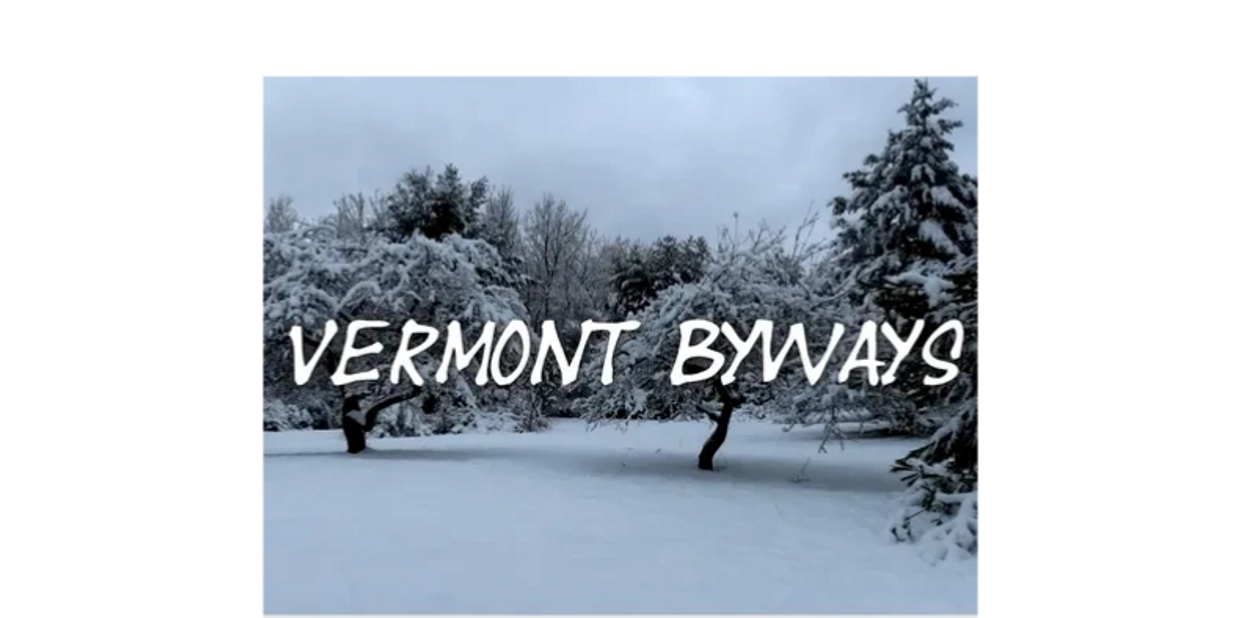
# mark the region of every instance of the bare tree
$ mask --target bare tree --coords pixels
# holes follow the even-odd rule
[[[520,251],[521,235],[520,220],[516,210],[513,193],[510,187],[505,186],[498,189],[489,196],[482,211],[479,223],[481,237],[492,244],[506,258],[512,258]]]
[[[338,240],[355,241],[360,239],[360,231],[364,224],[365,213],[364,206],[364,200],[361,194],[346,194],[332,202],[335,212],[331,222]]]
[[[359,245],[366,245],[373,237],[374,227],[371,223],[372,214],[376,209],[376,198],[367,199],[365,195],[359,192],[355,194],[347,194],[333,202],[336,212],[333,222],[338,239]]]
[[[587,227],[583,236],[578,255],[571,270],[572,287],[573,293],[569,297],[573,301],[569,310],[579,318],[596,319],[603,317],[602,310],[606,307],[610,290],[610,271],[606,246],[597,230]]]
[[[582,306],[581,297],[586,293],[577,286],[577,273],[584,263],[591,234],[584,211],[572,211],[565,201],[548,194],[524,218],[524,250],[528,280],[525,300],[535,324],[544,320],[569,320],[580,317]]]
[[[301,221],[292,205],[293,199],[289,196],[282,194],[276,197],[268,198],[265,211],[264,226],[264,231],[270,233],[278,233],[290,231]]]

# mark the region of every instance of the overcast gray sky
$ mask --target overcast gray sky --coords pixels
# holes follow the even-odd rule
[[[888,128],[898,128],[904,120],[897,110],[912,92],[912,78],[266,78],[264,102],[266,195],[288,194],[301,214],[312,217],[330,213],[332,200],[345,193],[390,188],[405,170],[455,163],[467,180],[486,175],[494,184],[512,186],[518,206],[525,210],[548,191],[589,212],[592,224],[607,236],[623,235],[651,239],[664,234],[701,234],[714,240],[718,226],[730,225],[735,211],[745,227],[762,219],[781,224],[799,223],[811,201],[820,209],[831,197],[848,191],[841,174],[859,167],[865,155],[882,149]],[[977,81],[973,78],[931,78],[931,86],[959,104],[949,113],[966,124],[953,134],[957,162],[965,172],[977,174]]]

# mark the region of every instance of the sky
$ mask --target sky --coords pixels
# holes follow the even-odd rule
[[[589,213],[589,220],[603,235],[653,239],[663,235],[702,235],[714,240],[721,225],[732,227],[734,215],[743,229],[763,221],[795,227],[811,208],[822,210],[833,196],[848,194],[842,174],[860,167],[865,155],[881,151],[887,132],[904,124],[898,109],[912,94],[913,78],[401,78],[266,78],[264,86],[264,183],[266,196],[289,195],[300,214],[312,218],[333,212],[332,201],[343,194],[390,189],[405,171],[454,163],[468,181],[485,176],[494,184],[511,186],[518,207],[525,211],[548,192]],[[977,175],[977,78],[930,78],[931,86],[958,104],[946,114],[965,123],[952,134],[957,164],[966,172]]]

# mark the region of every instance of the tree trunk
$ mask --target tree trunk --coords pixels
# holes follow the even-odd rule
[[[345,397],[342,409],[342,428],[347,444],[347,452],[351,454],[360,453],[366,449],[366,429],[353,414],[360,410],[360,397],[356,395],[350,395]]]
[[[347,452],[351,454],[355,454],[363,452],[367,448],[366,443],[366,432],[363,426],[358,423],[353,418],[346,415],[343,425],[343,430],[347,445]]]
[[[714,471],[713,459],[724,443],[726,439],[732,415],[736,408],[744,402],[744,398],[738,395],[734,395],[720,382],[716,381],[715,386],[723,408],[717,417],[712,417],[716,424],[715,428],[704,444],[700,452],[698,460],[698,468],[702,470]]]
[[[391,406],[414,398],[418,392],[417,388],[406,392],[388,396],[368,408],[364,415],[364,424],[352,413],[360,410],[360,403],[361,397],[356,395],[346,396],[343,408],[342,428],[347,444],[347,452],[351,454],[362,453],[366,448],[366,435],[375,425],[379,412]]]
[[[350,414],[359,411],[363,397],[357,394],[345,395],[342,410],[342,429],[346,440],[348,453],[357,454],[366,450],[366,434],[373,429],[378,413],[389,406],[411,399],[417,395],[419,391],[416,387],[409,391],[387,397],[367,409],[364,415]],[[324,352],[325,366],[339,366],[339,357],[329,346]],[[346,312],[342,312],[338,317],[351,322],[353,318]],[[322,342],[309,337],[308,342],[317,348]]]

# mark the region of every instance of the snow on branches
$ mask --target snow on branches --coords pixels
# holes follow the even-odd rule
[[[486,322],[524,320],[527,314],[516,292],[502,283],[504,261],[489,243],[451,235],[434,241],[417,234],[398,242],[376,239],[365,244],[345,242],[323,228],[302,228],[264,236],[264,338],[268,396],[273,399],[296,398],[309,388],[323,399],[354,396],[381,404],[419,399],[427,411],[451,409],[470,414],[477,411],[479,393],[459,379],[422,390],[402,389],[379,383],[343,384],[322,372],[301,374],[289,371],[303,342],[330,366],[347,361],[352,346],[396,348],[403,335],[400,328],[361,328],[368,323],[395,323],[412,318],[425,323],[458,320],[467,336],[476,336]],[[324,324],[335,321],[351,321],[352,341],[342,342],[331,337],[317,339]],[[314,336],[290,340],[289,333],[304,330]],[[365,372],[365,359],[353,359],[352,364]],[[357,343],[364,333],[367,345]],[[332,392],[345,386],[344,395]],[[366,424],[374,426],[373,414]]]
[[[893,468],[908,486],[901,499],[901,509],[890,529],[897,540],[919,542],[935,560],[977,554],[977,407],[975,398],[957,407],[954,416],[940,428],[925,446],[916,449],[897,462]]]
[[[723,400],[721,386],[734,395],[744,394],[748,407],[768,405],[789,419],[820,410],[821,394],[836,380],[827,380],[813,387],[829,355],[821,351],[840,342],[837,308],[820,292],[812,262],[822,247],[793,242],[791,251],[784,232],[763,227],[745,237],[726,233],[697,281],[677,284],[663,291],[636,316],[643,328],[621,346],[615,360],[616,382],[594,391],[584,406],[586,417],[596,422],[640,418],[716,417],[711,406]],[[725,347],[716,343],[721,333],[732,345]],[[708,336],[704,339],[693,337],[704,330]],[[723,352],[730,347],[731,363]]]
[[[918,80],[911,100],[899,110],[905,113],[906,125],[901,131],[890,133],[885,150],[864,160],[864,168],[844,175],[852,188],[852,195],[833,200],[834,225],[839,232],[832,253],[837,288],[848,291],[858,305],[891,315],[922,314],[943,302],[952,261],[976,252],[976,234],[977,180],[961,173],[951,158],[953,147],[947,137],[962,123],[940,117],[956,104],[946,99],[936,99],[927,82]]]
[[[837,234],[829,253],[830,286],[862,319],[887,321],[904,333],[917,321],[939,324],[958,318],[946,310],[961,293],[960,286],[975,288],[976,271],[973,267],[973,282],[960,278],[970,260],[976,263],[977,237],[977,180],[961,173],[951,157],[950,133],[961,124],[941,116],[956,104],[946,99],[938,99],[926,81],[917,80],[911,99],[899,110],[905,115],[905,127],[890,134],[883,152],[865,158],[863,168],[845,175],[853,190],[848,197],[838,197],[831,203]],[[942,407],[950,402],[952,389],[928,388],[924,382],[903,379],[878,392],[859,383],[840,393],[850,404],[872,410],[892,433],[928,436],[944,418]],[[910,364],[922,365],[921,359],[913,357]],[[974,332],[966,327],[963,334],[970,338]]]

